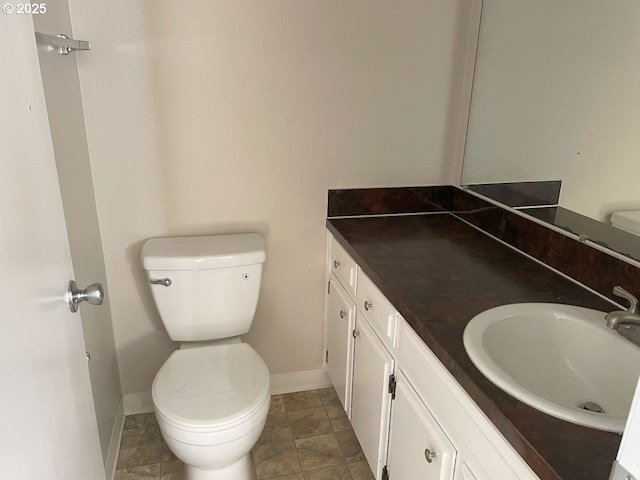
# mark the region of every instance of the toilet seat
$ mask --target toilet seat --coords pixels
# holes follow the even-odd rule
[[[152,395],[157,414],[168,424],[182,432],[211,433],[228,430],[247,422],[252,422],[255,415],[270,398],[270,378],[268,370],[263,360],[248,344],[238,343],[184,349],[175,351],[162,366],[155,377],[152,388]]]

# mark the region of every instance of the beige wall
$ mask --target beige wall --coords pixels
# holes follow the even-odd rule
[[[62,198],[74,270],[75,278],[81,289],[94,282],[102,283],[106,291],[106,299],[101,307],[93,307],[85,304],[80,307],[85,347],[92,357],[89,368],[92,390],[103,457],[106,461],[121,395],[121,389],[110,308],[110,293],[108,288],[88,151],[82,107],[78,73],[75,54],[65,56],[39,48],[40,64]],[[47,4],[49,10],[46,15],[33,15],[36,31],[52,34],[64,33],[72,35],[68,6],[66,0],[55,0]]]
[[[150,298],[139,258],[142,241],[153,236],[259,230],[266,238],[268,248],[262,292],[254,325],[246,340],[256,348],[274,374],[322,367],[326,193],[332,187],[413,185],[450,182],[454,173],[450,155],[456,139],[469,2],[462,0],[348,1],[234,0],[171,2],[163,0],[70,0],[75,35],[91,40],[95,50],[89,55],[78,57],[87,129],[124,393],[148,390],[159,366],[176,346],[167,337]]]

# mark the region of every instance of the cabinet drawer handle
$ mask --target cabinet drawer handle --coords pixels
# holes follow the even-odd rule
[[[339,268],[341,266],[341,262],[338,260],[334,260],[333,265],[335,269]]]
[[[345,317],[346,313],[344,310],[340,310],[340,314],[339,312],[340,318],[344,319],[343,318]]]
[[[436,458],[436,453],[427,448],[424,453],[425,455],[425,459],[426,459],[428,463],[432,463],[434,458]]]
[[[364,309],[367,311],[369,311],[374,305],[371,303],[365,300],[364,305]]]

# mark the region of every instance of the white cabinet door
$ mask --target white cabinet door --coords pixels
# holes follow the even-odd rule
[[[391,395],[388,391],[389,379],[393,373],[394,365],[394,359],[386,349],[364,317],[358,314],[356,318],[356,338],[354,346],[354,358],[351,423],[368,462],[377,480],[382,480],[382,470],[386,457],[388,438],[389,415],[391,400]]]
[[[618,463],[633,476],[640,478],[640,380],[637,385],[627,422],[625,428],[617,458]]]
[[[353,355],[353,338],[352,334],[355,324],[355,306],[339,282],[332,274],[328,291],[326,317],[327,331],[326,350],[327,348],[326,369],[329,376],[348,417],[350,417],[352,369]]]
[[[396,388],[396,397],[393,403],[388,464],[387,467],[390,480],[451,480],[453,476],[456,454],[456,450],[429,411],[419,398],[404,376],[399,373]]]
[[[472,472],[468,465],[462,462],[460,464],[456,469],[456,474],[453,480],[479,480]]]

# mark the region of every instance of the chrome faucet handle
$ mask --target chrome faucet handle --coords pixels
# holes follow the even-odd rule
[[[627,310],[629,313],[638,314],[640,313],[640,310],[638,304],[638,299],[632,294],[626,290],[619,286],[615,286],[613,289],[613,294],[628,301],[629,302],[629,306]]]

